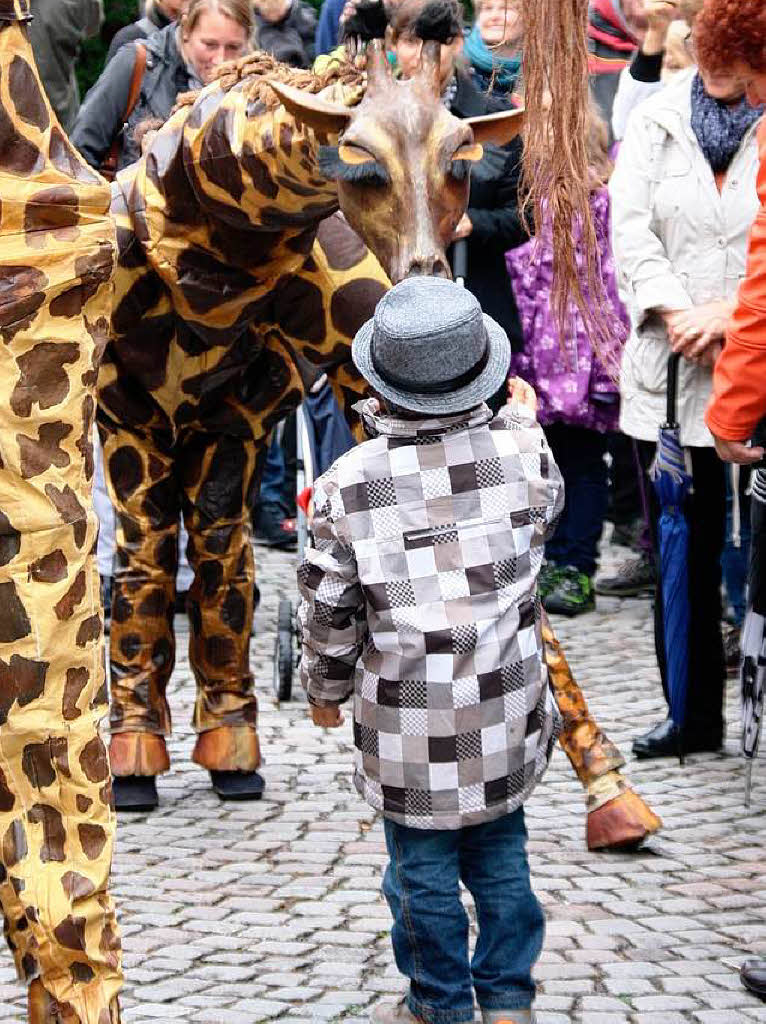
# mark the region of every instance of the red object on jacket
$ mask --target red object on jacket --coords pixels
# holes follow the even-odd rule
[[[737,305],[728,330],[724,350],[716,364],[714,375],[714,390],[706,416],[707,425],[718,438],[731,441],[744,441],[751,438],[758,423],[766,414],[766,119],[759,130],[761,164],[758,179],[758,192],[761,205],[751,232],[746,275],[738,294]]]

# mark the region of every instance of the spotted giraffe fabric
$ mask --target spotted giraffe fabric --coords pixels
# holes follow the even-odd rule
[[[523,408],[507,405],[496,419],[485,405],[468,414],[413,421],[379,415],[377,400],[366,401],[362,414],[374,438],[346,454],[315,484],[314,542],[298,572],[303,652],[301,675],[310,702],[323,706],[354,698],[355,785],[368,802],[388,818],[415,829],[454,829],[480,824],[516,810],[525,801],[547,767],[558,730],[558,714],[544,664],[540,605],[535,588],[546,541],[563,507],[563,482],[540,428]]]
[[[107,707],[98,576],[92,554],[98,528],[91,508],[92,448],[96,369],[106,341],[115,243],[108,211],[109,191],[72,149],[48,104],[36,70],[24,23],[28,10],[27,0],[0,0],[0,517],[0,893],[6,936],[22,979],[40,978],[71,1024],[109,1024],[117,1019],[116,996],[121,984],[120,944],[108,887],[114,828],[108,760],[97,727]]]
[[[173,610],[179,515],[183,515],[190,539],[188,553],[195,578],[189,593],[190,658],[199,690],[193,723],[200,736],[193,757],[208,769],[253,770],[261,759],[255,734],[257,709],[249,663],[254,573],[250,521],[265,444],[274,425],[290,411],[322,372],[328,372],[344,405],[358,398],[363,386],[350,362],[350,342],[389,284],[378,263],[338,215],[337,189],[316,168],[317,138],[282,107],[265,102],[260,77],[252,75],[234,83],[216,82],[172,116],[140,163],[120,174],[112,196],[120,246],[113,330],[99,380],[99,417],[110,489],[117,512],[117,567],[112,612],[112,749],[119,774],[155,774],[167,761],[122,757],[120,735],[168,735],[172,719],[165,693],[174,662]],[[222,730],[230,738],[212,753],[201,737]],[[350,103],[360,97],[358,86],[343,92]]]

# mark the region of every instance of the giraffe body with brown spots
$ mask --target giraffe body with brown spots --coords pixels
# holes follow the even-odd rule
[[[20,976],[30,983],[30,1021],[52,1024],[51,1005],[68,1024],[114,1024],[119,1019],[116,996],[121,985],[120,946],[108,885],[114,830],[109,764],[97,727],[107,708],[99,582],[93,552],[98,524],[91,509],[92,451],[96,372],[107,337],[115,240],[109,213],[109,190],[70,146],[41,87],[27,35],[29,0],[0,0],[0,487],[0,895],[7,938]]]

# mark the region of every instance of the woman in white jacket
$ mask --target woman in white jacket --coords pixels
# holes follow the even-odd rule
[[[680,354],[678,416],[693,475],[693,493],[685,510],[691,533],[688,566],[691,611],[690,686],[684,741],[686,751],[718,750],[723,738],[724,655],[721,632],[720,559],[725,533],[725,476],[703,418],[711,389],[712,367],[721,349],[726,324],[745,265],[747,233],[758,209],[756,124],[761,112],[746,105],[743,80],[691,70],[635,110],[630,120],[611,183],[614,251],[631,314],[632,334],[624,353],[621,380],[621,429],[638,440],[644,466],[649,467],[666,413],[667,361],[672,351]],[[676,725],[669,718],[635,741],[633,749],[638,758],[675,755],[678,743]],[[655,643],[666,696],[662,605],[659,593],[655,606]]]

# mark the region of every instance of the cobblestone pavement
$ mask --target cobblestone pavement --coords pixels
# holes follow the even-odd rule
[[[222,806],[208,788],[206,775],[190,762],[193,687],[186,657],[180,661],[171,686],[176,732],[171,745],[173,771],[161,780],[161,808],[151,816],[124,817],[120,822],[113,884],[120,903],[128,983],[124,999],[126,1022],[171,1021],[186,1024],[253,1024],[264,1021],[363,1023],[379,997],[402,991],[387,936],[389,914],[378,888],[385,859],[381,828],[350,786],[350,727],[335,733],[316,731],[307,719],[302,693],[280,708],[271,696],[271,665],[277,605],[281,596],[295,597],[292,557],[259,552],[261,604],[253,656],[260,699],[267,796],[260,804]],[[585,850],[583,795],[561,751],[527,808],[533,880],[548,916],[546,948],[539,966],[539,1024],[687,1024],[729,1024],[766,1020],[766,1007],[741,989],[736,970],[747,953],[766,953],[766,772],[760,762],[751,814],[743,809],[743,768],[738,757],[738,705],[734,686],[729,693],[729,733],[725,755],[691,756],[683,769],[671,761],[628,765],[630,777],[664,819],[665,829],[638,855],[591,855]],[[654,724],[663,711],[653,653],[649,601],[601,601],[596,614],[555,625],[600,722],[627,753],[632,735]],[[24,1021],[24,1001],[7,958],[0,969],[0,1022]],[[608,548],[607,563],[619,553]]]

